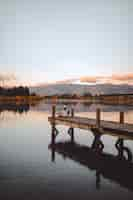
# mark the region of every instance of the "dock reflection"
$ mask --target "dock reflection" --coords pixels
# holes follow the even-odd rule
[[[30,106],[27,102],[27,104],[23,104],[9,103],[2,103],[4,104],[0,104],[0,113],[4,112],[5,111],[9,111],[16,112],[20,113],[20,114],[24,112],[28,112],[30,108]]]
[[[124,139],[120,138],[118,138],[116,142],[115,147],[117,151],[117,155],[114,155],[109,153],[103,152],[104,146],[99,134],[94,133],[94,139],[92,144],[90,147],[78,144],[72,139],[71,141],[63,142],[56,142],[55,139],[58,134],[56,130],[56,136],[52,134],[51,140],[51,144],[50,142],[49,148],[51,151],[51,158],[53,162],[55,161],[56,157],[56,153],[60,154],[64,157],[62,158],[67,158],[72,160],[81,165],[88,168],[90,170],[95,170],[96,174],[96,188],[100,190],[101,182],[101,178],[103,177],[118,184],[122,187],[124,187],[132,191],[133,191],[133,168],[132,157],[132,153],[129,148],[124,145]]]

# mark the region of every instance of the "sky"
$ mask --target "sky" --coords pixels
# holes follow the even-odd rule
[[[0,0],[0,73],[9,76],[17,76],[17,81],[26,84],[34,84],[46,82],[52,82],[62,80],[81,79],[80,77],[112,76],[112,74],[118,75],[129,74],[133,72],[133,23],[133,0],[59,0]]]

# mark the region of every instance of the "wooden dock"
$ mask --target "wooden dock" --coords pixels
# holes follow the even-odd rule
[[[55,107],[53,107],[52,112],[52,116],[48,118],[48,119],[51,124],[58,125],[64,125],[73,128],[78,128],[86,130],[97,130],[102,134],[116,135],[123,138],[124,139],[133,139],[133,124],[124,123],[124,113],[122,112],[120,112],[120,117],[119,122],[106,121],[102,120],[101,119],[101,112],[98,108],[96,111],[96,119],[86,118],[82,117],[74,116],[74,110],[72,110],[72,112],[71,116],[56,116],[56,111]]]
[[[48,118],[51,125],[51,141],[49,145],[49,149],[51,150],[51,158],[52,162],[55,162],[55,154],[57,153],[61,154],[64,158],[68,158],[90,169],[96,171],[96,186],[99,190],[100,184],[100,180],[101,174],[105,178],[109,179],[132,191],[133,191],[133,178],[132,174],[133,170],[133,161],[132,163],[133,157],[132,152],[128,146],[124,142],[124,140],[133,140],[133,124],[124,123],[124,113],[120,111],[120,118],[118,122],[107,121],[101,120],[101,112],[98,108],[96,111],[96,119],[87,118],[75,116],[73,109],[70,116],[58,116],[56,113],[56,109],[54,105],[52,111],[52,116]],[[92,130],[86,133],[92,133],[94,137],[90,147],[81,145],[76,143],[74,135],[74,129],[77,128],[87,130]],[[116,141],[114,145],[115,149],[117,153],[114,155],[104,151],[104,144],[102,140],[102,135],[111,135],[116,137]],[[68,131],[67,132],[70,137],[70,141],[64,142],[56,142],[56,138],[60,132],[59,133],[59,128],[56,127],[62,125],[68,127]]]
[[[102,120],[100,122],[100,127],[97,126],[96,119],[92,119],[81,117],[62,117],[64,116],[58,117],[58,116],[54,118],[50,117],[49,116],[49,120],[52,124],[52,122],[55,122],[56,125],[64,125],[69,126],[75,128],[79,128],[87,130],[95,128],[100,128],[101,130],[104,129],[108,130],[113,131],[125,132],[133,134],[133,125],[131,124],[121,124],[117,122],[106,121]]]

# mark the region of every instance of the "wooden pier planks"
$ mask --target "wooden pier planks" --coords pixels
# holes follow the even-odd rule
[[[117,122],[106,121],[102,120],[100,121],[100,125],[101,126],[97,127],[97,121],[96,119],[92,119],[81,117],[67,117],[61,116],[59,117],[54,117],[56,118],[49,117],[48,121],[49,120],[52,123],[63,125],[69,126],[75,128],[79,128],[88,130],[89,129],[93,129],[97,128],[102,129],[109,131],[111,131],[132,134],[133,136],[133,126],[132,124],[128,124],[126,123],[122,124]]]

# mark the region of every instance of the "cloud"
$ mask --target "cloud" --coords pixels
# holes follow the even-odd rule
[[[99,83],[114,84],[133,84],[133,73],[128,73],[124,74],[114,74],[110,76],[88,76],[82,77],[80,78],[80,82],[93,83]]]
[[[73,78],[61,80],[41,84],[39,84],[39,86],[42,85],[42,86],[52,84],[69,84],[76,83],[83,84],[81,83],[86,84],[84,83],[89,84],[112,84],[117,85],[124,84],[133,85],[133,73],[124,73],[126,74],[122,73],[124,74],[113,74],[109,76],[110,75],[100,76],[82,76],[78,78]]]
[[[126,73],[128,74],[123,74],[117,75],[119,74],[113,74],[112,76],[112,80],[124,81],[128,81],[133,80],[133,73]]]
[[[16,76],[14,74],[4,73],[6,74],[2,73],[0,75],[0,83],[3,85],[7,85],[13,82],[14,81],[16,81]]]
[[[80,77],[80,82],[84,82],[95,83],[97,82],[97,77],[93,76],[92,77],[90,76],[86,76],[84,77]]]
[[[56,81],[55,84],[70,84],[79,80],[78,78],[73,78],[71,79],[67,79]]]

